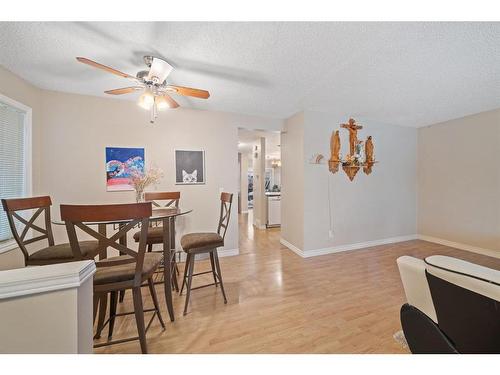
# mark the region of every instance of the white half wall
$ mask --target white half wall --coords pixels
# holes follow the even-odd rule
[[[418,129],[418,232],[423,238],[441,242],[462,244],[461,247],[488,249],[496,252],[500,256],[500,168],[498,164],[498,156],[500,149],[500,109],[499,109],[441,123]]]
[[[2,333],[0,337],[0,353],[72,353],[91,354],[93,350],[93,314],[92,310],[93,278],[96,268],[92,261],[84,261],[0,271],[0,329]]]

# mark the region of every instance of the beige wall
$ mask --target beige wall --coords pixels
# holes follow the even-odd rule
[[[305,164],[304,181],[305,206],[304,211],[304,251],[335,248],[339,246],[411,236],[416,234],[416,154],[417,130],[413,128],[382,124],[360,118],[355,118],[364,128],[358,132],[358,139],[365,139],[369,135],[373,136],[376,158],[380,162],[375,165],[371,174],[366,176],[361,169],[352,183],[341,169],[335,174],[329,173],[327,165]],[[307,111],[305,116],[304,149],[306,159],[317,153],[322,153],[328,160],[330,153],[330,134],[349,118],[348,114],[340,115]],[[348,152],[348,132],[340,130],[343,155]],[[331,224],[329,206],[331,209]]]
[[[429,126],[418,130],[418,230],[419,234],[477,247],[500,251],[500,168],[498,164],[498,155],[500,148],[500,109]]]
[[[284,132],[281,137],[281,158],[282,162],[281,175],[282,188],[281,193],[281,238],[299,249],[303,249],[304,241],[304,167],[305,163],[304,158],[304,113],[302,112],[291,117],[285,121]]]
[[[193,213],[178,220],[179,235],[191,231],[212,231],[216,229],[220,204],[218,200],[220,189],[234,193],[238,192],[237,128],[280,130],[282,124],[280,120],[222,112],[204,111],[180,108],[173,111],[161,112],[155,125],[149,124],[149,114],[131,101],[87,96],[40,90],[28,84],[11,73],[0,68],[0,92],[33,108],[33,121],[34,195],[49,194],[53,199],[52,218],[59,218],[59,203],[109,203],[134,202],[134,192],[106,192],[105,179],[105,146],[128,147],[145,147],[146,164],[154,163],[165,171],[165,177],[156,190],[181,190],[183,206],[194,209]],[[203,149],[206,154],[206,185],[176,186],[174,174],[174,149]],[[237,203],[235,198],[232,218],[226,238],[226,250],[238,249]],[[17,249],[0,255],[0,269],[23,266],[21,252]],[[66,242],[67,238],[64,227],[55,227],[56,242]]]
[[[4,95],[25,105],[32,108],[32,171],[33,175],[32,182],[32,189],[35,194],[38,190],[39,184],[40,162],[41,145],[39,141],[42,129],[41,90],[18,77],[0,66],[0,94]],[[0,254],[0,270],[13,268],[22,266],[24,262],[22,254],[17,248],[16,250],[10,251]]]
[[[40,155],[42,146],[39,141],[42,130],[42,114],[41,99],[42,91],[34,86],[27,82],[0,66],[0,94],[4,95],[25,105],[32,108],[32,145],[33,149],[32,154],[33,186],[33,191],[37,191],[38,187],[39,175]]]

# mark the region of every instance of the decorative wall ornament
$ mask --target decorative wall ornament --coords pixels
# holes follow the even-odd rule
[[[341,147],[340,140],[339,131],[337,130],[332,133],[330,144],[331,154],[331,155],[330,159],[328,163],[330,172],[335,173],[338,171],[339,167],[339,163],[341,162],[340,155],[340,145]]]
[[[106,161],[106,183],[107,191],[123,191],[134,190],[131,178],[133,174],[144,174],[144,148],[106,147],[105,153]]]
[[[339,165],[342,165],[342,168],[352,182],[360,169],[363,168],[364,173],[368,175],[372,172],[372,167],[376,162],[374,156],[374,147],[372,139],[370,135],[365,142],[358,140],[357,131],[363,129],[363,126],[358,125],[355,120],[351,118],[347,124],[341,124],[340,127],[349,130],[349,154],[343,159],[340,154],[341,145],[340,141],[339,130],[332,132],[330,143],[331,156],[328,163],[330,172],[335,173],[339,171]],[[364,150],[364,159],[363,156],[363,148]]]
[[[205,184],[206,180],[205,171],[205,155],[204,151],[198,150],[193,151],[189,150],[175,150],[176,183],[176,185]]]

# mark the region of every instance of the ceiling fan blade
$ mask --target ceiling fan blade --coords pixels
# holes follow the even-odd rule
[[[76,57],[76,59],[80,62],[108,72],[124,78],[127,78],[137,80],[137,78],[117,70],[107,66],[83,57]]]
[[[161,95],[168,103],[170,107],[171,108],[175,108],[179,107],[179,105],[172,97],[165,93]]]
[[[198,98],[207,99],[210,95],[209,91],[198,89],[192,88],[173,85],[167,85],[166,88],[172,90],[181,95],[188,96],[196,97]]]
[[[143,89],[144,88],[139,86],[135,86],[133,87],[129,87],[116,89],[105,91],[106,94],[116,95],[120,95],[129,93]]]

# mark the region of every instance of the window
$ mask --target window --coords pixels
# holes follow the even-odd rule
[[[0,197],[4,198],[21,197],[31,195],[31,109],[22,104],[0,95]],[[5,213],[1,209],[0,218],[0,252],[10,249],[15,247],[12,236]]]

